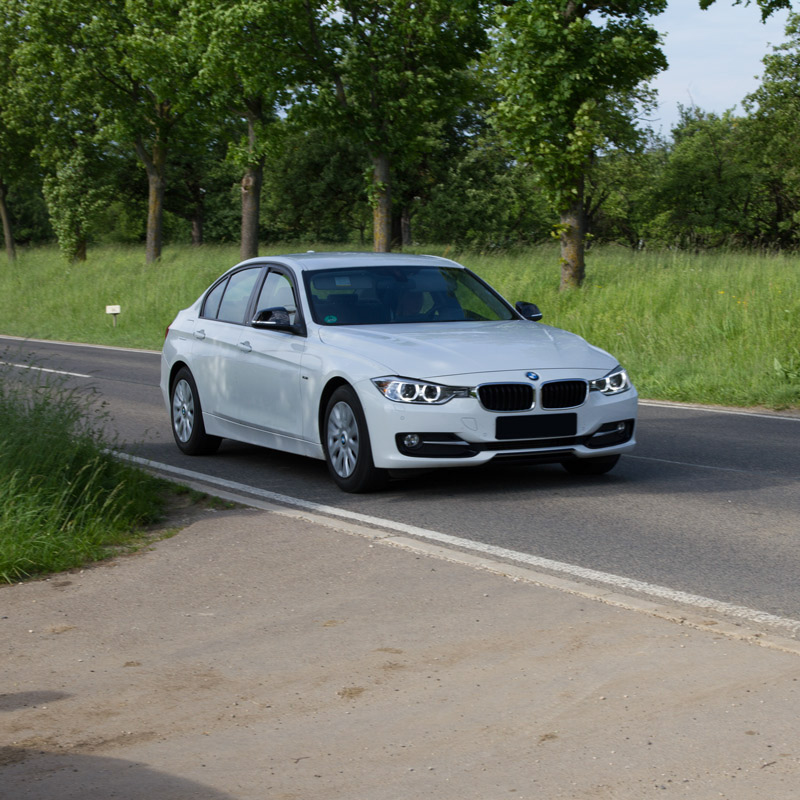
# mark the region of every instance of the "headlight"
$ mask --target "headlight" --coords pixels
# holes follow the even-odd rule
[[[606,395],[616,395],[625,392],[631,388],[631,384],[626,370],[621,367],[617,367],[602,378],[590,381],[590,391],[599,391]]]
[[[469,389],[464,387],[453,387],[398,377],[384,377],[372,379],[373,383],[386,398],[396,402],[416,404],[443,404],[456,397],[469,397]]]

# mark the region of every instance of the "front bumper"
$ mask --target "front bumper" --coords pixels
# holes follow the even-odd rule
[[[396,403],[385,398],[370,383],[366,382],[357,386],[369,429],[375,467],[394,470],[479,465],[491,462],[555,463],[576,458],[588,458],[626,453],[634,447],[638,396],[634,388],[616,396],[608,396],[592,391],[580,407],[554,410],[537,408],[522,412],[503,413],[485,410],[476,398],[456,398],[443,405],[417,405]]]

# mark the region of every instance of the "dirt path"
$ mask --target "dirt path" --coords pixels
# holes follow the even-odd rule
[[[267,512],[211,512],[174,538],[160,542],[147,552],[51,580],[0,588],[0,634],[3,641],[0,698],[0,796],[3,800],[142,799],[396,800],[400,798],[451,800],[662,797],[797,800],[800,779],[800,657],[669,622]]]

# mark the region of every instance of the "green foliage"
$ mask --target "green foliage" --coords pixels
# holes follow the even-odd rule
[[[422,241],[458,243],[462,249],[497,250],[546,240],[555,220],[541,191],[529,170],[509,161],[507,155],[495,142],[485,138],[476,142],[460,157],[448,161],[448,169],[430,189],[427,200],[415,207],[414,236]]]
[[[410,3],[406,0],[343,0],[324,4],[317,25],[326,47],[318,56],[324,71],[319,78],[323,104],[345,118],[348,130],[373,151],[410,154],[428,151],[436,136],[438,123],[455,112],[471,84],[465,68],[486,45],[484,8],[478,0],[430,0],[425,3]]]
[[[785,30],[789,40],[764,58],[765,69],[760,87],[746,98],[745,107],[749,112],[747,163],[760,180],[760,203],[756,219],[763,239],[783,245],[795,245],[800,239],[800,156],[797,151],[797,140],[800,133],[800,98],[797,93],[800,82],[800,15],[792,14]]]
[[[78,139],[86,153],[87,143],[102,144],[120,143],[137,154],[148,175],[150,196],[148,212],[147,259],[156,259],[160,253],[166,159],[171,141],[198,129],[191,124],[203,115],[202,97],[195,79],[199,68],[196,48],[182,17],[183,4],[173,0],[128,0],[124,3],[108,3],[101,0],[64,0],[56,5],[44,0],[5,0],[5,7],[14,9],[17,40],[14,56],[15,71],[16,123],[21,128],[31,118],[43,143],[38,147],[52,166],[53,179],[73,169],[67,156]],[[74,219],[68,225],[57,219],[55,225],[61,231],[72,230]],[[51,197],[58,194],[53,184],[50,190]],[[62,217],[70,212],[60,209]]]
[[[572,203],[594,152],[613,146],[629,147],[636,144],[638,135],[632,121],[636,104],[650,99],[642,84],[667,66],[660,48],[658,33],[646,22],[646,16],[660,13],[665,8],[666,0],[643,0],[639,2],[596,3],[590,2],[564,4],[559,0],[518,0],[500,14],[501,25],[496,39],[495,66],[499,73],[498,85],[502,96],[496,107],[496,123],[521,157],[532,166],[555,211],[560,212]],[[602,17],[588,17],[592,11],[601,11]]]
[[[757,4],[761,10],[762,21],[765,21],[770,15],[776,11],[784,9],[792,10],[792,5],[791,0],[756,0]],[[699,4],[702,9],[708,9],[716,0],[699,0]],[[749,6],[750,0],[734,0],[734,5],[744,4]]]
[[[50,218],[63,255],[69,261],[74,261],[85,257],[86,239],[104,207],[109,203],[110,192],[107,186],[99,185],[88,172],[86,155],[77,147],[59,165],[54,175],[46,176],[43,183],[44,196],[50,210]]]
[[[787,364],[782,363],[779,359],[775,358],[774,361],[774,368],[777,374],[786,380],[791,383],[796,383],[800,384],[800,365],[793,356]]]
[[[370,159],[364,164],[368,198],[373,208],[373,231],[376,249],[389,249],[393,168],[413,177],[425,155],[434,149],[442,131],[455,124],[456,117],[476,86],[468,68],[487,41],[484,4],[478,0],[430,0],[424,3],[410,3],[406,0],[343,0],[321,4],[318,14],[309,19],[312,34],[308,42],[315,61],[315,72],[304,98],[313,115],[363,146]]]
[[[162,482],[123,464],[110,455],[102,433],[103,415],[90,397],[56,383],[39,380],[36,365],[29,364],[27,369],[5,365],[0,373],[0,418],[4,419],[0,439],[0,581],[10,582],[38,573],[67,569],[109,555],[112,547],[132,541],[131,530],[158,517],[161,507]]]
[[[497,5],[479,0],[412,2],[401,0],[138,0],[108,3],[102,0],[0,0],[0,212],[4,211],[11,242],[50,242],[55,232],[68,261],[81,256],[86,243],[148,243],[148,258],[156,253],[154,225],[165,242],[234,242],[244,233],[242,196],[263,200],[248,207],[253,253],[260,240],[363,240],[391,222],[393,239],[432,241],[488,250],[541,241],[551,229],[571,246],[588,231],[593,242],[616,242],[631,246],[796,248],[800,242],[800,100],[800,22],[790,15],[786,42],[765,59],[764,79],[739,116],[686,110],[670,140],[656,141],[633,122],[651,98],[645,81],[665,65],[648,18],[662,9],[665,0],[602,1],[518,0]],[[763,16],[788,5],[788,0],[759,0]],[[475,64],[492,39],[494,47],[482,64]],[[383,215],[371,218],[371,202]]]
[[[746,151],[746,133],[742,121],[729,112],[719,116],[694,109],[681,109],[681,121],[673,131],[674,143],[663,169],[654,182],[657,213],[651,229],[659,241],[686,247],[711,247],[735,243],[738,236],[744,242],[750,238],[748,211],[753,201],[755,187],[754,174],[742,157]]]
[[[596,242],[614,242],[638,249],[648,244],[655,245],[662,243],[661,237],[656,237],[651,223],[663,209],[658,205],[657,190],[669,159],[668,144],[652,136],[643,150],[631,152],[617,149],[604,153],[593,160],[587,179],[586,203],[588,231]],[[676,237],[668,237],[667,242],[672,243]]]
[[[641,136],[634,124],[635,108],[652,100],[644,84],[667,65],[659,46],[659,34],[647,23],[647,16],[663,11],[667,0],[624,0],[620,2],[563,2],[559,0],[518,0],[499,13],[500,26],[496,39],[493,64],[498,74],[498,87],[501,97],[495,108],[495,124],[521,160],[530,165],[554,212],[560,215],[561,269],[561,289],[581,287],[585,274],[584,256],[586,227],[585,188],[592,157],[599,151],[619,147],[630,148],[638,145]]]
[[[333,136],[329,130],[319,128],[305,129],[290,125],[282,139],[282,149],[265,178],[265,201],[263,211],[263,230],[268,240],[290,241],[304,238],[320,242],[339,242],[347,240],[354,231],[367,229],[371,215],[363,190],[363,165],[367,156],[362,145],[343,135]]]

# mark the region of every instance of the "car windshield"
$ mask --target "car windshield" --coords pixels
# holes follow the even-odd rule
[[[455,268],[427,267],[378,267],[322,270],[305,273],[308,296],[314,320],[320,325],[362,325],[437,322],[503,320],[517,319],[516,315],[500,297],[468,270]]]

